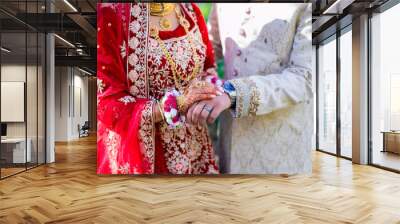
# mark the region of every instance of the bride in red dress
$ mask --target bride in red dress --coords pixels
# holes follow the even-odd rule
[[[217,174],[218,170],[206,124],[190,125],[181,120],[181,125],[171,128],[166,121],[175,122],[181,118],[177,117],[166,119],[165,107],[162,100],[169,90],[174,89],[180,92],[182,101],[177,99],[178,109],[183,114],[191,104],[201,100],[212,98],[216,92],[215,87],[204,82],[196,81],[207,74],[215,75],[215,66],[212,47],[209,40],[205,22],[198,7],[191,3],[180,4],[168,3],[104,3],[98,5],[98,117],[98,147],[97,170],[98,174]]]

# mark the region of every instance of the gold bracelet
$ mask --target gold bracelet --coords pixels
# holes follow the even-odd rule
[[[161,106],[159,101],[157,101],[157,105],[158,107],[163,121],[165,121],[164,112]]]
[[[178,110],[178,111],[182,113],[186,112],[183,110],[185,109],[184,107],[185,99],[184,95],[181,95],[177,97],[176,98]]]

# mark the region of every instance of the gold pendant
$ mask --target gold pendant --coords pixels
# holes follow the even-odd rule
[[[176,7],[175,8],[176,4],[174,3],[150,3],[150,15],[155,16],[161,16],[159,17],[165,16],[171,14],[171,13]]]
[[[171,21],[166,18],[161,18],[159,22],[160,27],[164,30],[167,30],[171,28],[172,26]]]

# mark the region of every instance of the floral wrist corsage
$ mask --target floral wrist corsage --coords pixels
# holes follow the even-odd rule
[[[215,75],[210,75],[205,77],[205,81],[206,81],[212,84],[217,87],[217,89],[221,92],[223,92],[223,87],[224,81],[220,79]]]
[[[217,87],[220,92],[223,92],[223,87],[224,81],[218,78],[218,75],[214,68],[210,68],[208,69],[207,69],[204,76],[204,80],[212,84]]]
[[[177,98],[177,97],[181,95],[178,91],[174,90],[172,90],[167,92],[161,100],[162,110],[165,120],[168,125],[169,128],[174,128],[179,127],[183,124],[184,120],[184,116],[181,116],[178,109]]]

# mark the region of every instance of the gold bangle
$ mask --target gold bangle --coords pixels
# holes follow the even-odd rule
[[[177,97],[176,98],[178,110],[179,112],[184,113],[185,111],[184,105],[185,103],[185,99],[184,95],[181,95]]]
[[[157,105],[158,107],[163,121],[165,121],[164,112],[160,103],[161,102],[157,102]]]

